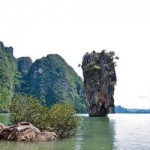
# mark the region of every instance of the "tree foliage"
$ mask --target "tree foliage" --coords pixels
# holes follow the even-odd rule
[[[15,88],[16,83],[17,85],[17,80],[16,76],[17,70],[15,59],[13,56],[13,48],[11,47],[5,47],[1,41],[0,43],[0,111],[8,111],[8,108],[12,98],[14,94]]]
[[[57,133],[60,137],[63,136],[69,136],[71,134],[75,133],[76,129],[77,129],[78,121],[79,117],[78,119],[76,115],[75,117],[75,110],[73,106],[69,103],[60,103],[53,105],[51,109],[50,108],[50,113],[51,127],[55,128],[57,132]]]
[[[61,103],[53,105],[50,109],[47,108],[41,105],[39,101],[31,96],[25,95],[18,95],[12,102],[10,109],[11,122],[14,123],[25,121],[30,122],[37,127],[42,130],[55,130],[60,137],[65,137],[74,134],[77,128],[78,123],[78,119],[76,115],[75,117],[75,110],[73,106],[69,103]]]

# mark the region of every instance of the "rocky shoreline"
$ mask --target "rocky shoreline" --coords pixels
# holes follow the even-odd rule
[[[15,141],[27,141],[25,142],[30,141],[52,141],[57,139],[57,136],[55,132],[43,131],[41,131],[30,123],[28,122],[20,122],[14,125],[9,126],[5,126],[5,125],[0,123],[0,140]]]

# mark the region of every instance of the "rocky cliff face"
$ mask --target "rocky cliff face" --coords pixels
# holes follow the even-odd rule
[[[30,57],[21,57],[17,59],[17,62],[18,70],[20,73],[22,77],[28,73],[28,71],[32,64],[32,61]]]
[[[83,58],[82,65],[84,80],[84,86],[85,100],[88,112],[90,116],[104,116],[108,114],[109,112],[114,110],[114,97],[113,99],[114,91],[114,85],[116,84],[117,78],[116,80],[115,65],[114,58],[118,59],[118,57],[114,57],[114,52],[105,52],[104,49],[101,53],[97,53],[94,51],[91,53],[86,53]]]

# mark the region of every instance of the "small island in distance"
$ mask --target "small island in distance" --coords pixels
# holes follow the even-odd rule
[[[115,107],[115,113],[150,113],[150,109],[144,109],[130,108],[126,108],[119,105]]]

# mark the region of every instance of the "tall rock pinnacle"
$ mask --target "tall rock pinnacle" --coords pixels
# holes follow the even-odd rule
[[[105,50],[104,49],[101,53],[97,53],[94,51],[91,53],[87,53],[83,56],[82,67],[84,79],[84,89],[85,99],[87,110],[89,114],[89,116],[106,116],[111,110],[113,113],[114,109],[114,97],[113,99],[114,91],[114,87],[116,83],[117,79],[116,80],[115,65],[114,58],[116,59],[120,59],[116,56],[115,58],[115,54],[113,51],[109,52],[105,52]]]

